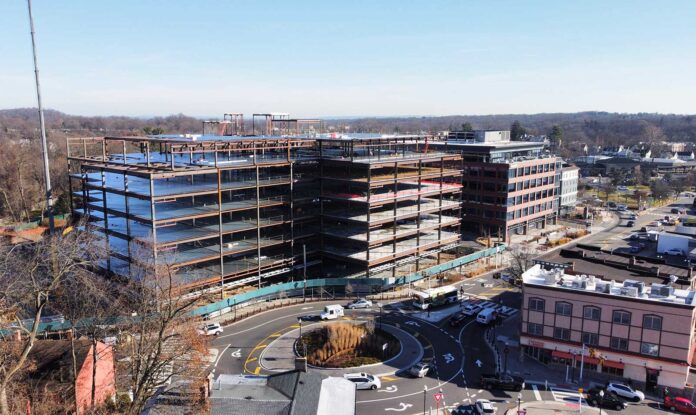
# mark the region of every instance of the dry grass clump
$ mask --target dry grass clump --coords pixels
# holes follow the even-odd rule
[[[381,360],[383,356],[393,356],[399,349],[399,342],[386,333],[371,331],[363,325],[343,323],[328,325],[307,334],[305,340],[308,344],[307,362],[313,366],[331,367],[345,367],[355,365],[373,363]],[[384,343],[388,344],[386,352],[381,351]]]

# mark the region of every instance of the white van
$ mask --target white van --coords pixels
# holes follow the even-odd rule
[[[344,315],[344,307],[336,304],[337,305],[329,305],[325,306],[324,310],[320,314],[321,320],[329,320],[336,319]]]
[[[497,311],[493,308],[487,308],[483,310],[477,315],[476,321],[479,323],[484,324],[488,324],[494,321],[497,317]]]

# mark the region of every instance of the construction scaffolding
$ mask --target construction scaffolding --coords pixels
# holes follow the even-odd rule
[[[184,291],[219,286],[225,289],[265,285],[313,276],[393,277],[420,269],[422,260],[436,256],[459,241],[461,190],[461,155],[429,150],[424,136],[365,136],[338,139],[303,135],[262,137],[218,135],[173,136],[164,135],[148,137],[98,137],[67,139],[71,202],[74,216],[89,218],[85,229],[102,237],[108,256],[100,266],[112,273],[131,278],[152,257],[152,264],[166,264],[176,271],[177,283]]]

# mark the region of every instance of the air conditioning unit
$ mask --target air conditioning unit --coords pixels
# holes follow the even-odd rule
[[[625,286],[621,288],[620,293],[622,295],[630,297],[638,297],[639,292],[639,288],[630,286],[628,287]]]
[[[605,283],[603,284],[597,284],[595,287],[595,291],[597,292],[606,293],[610,293],[611,284],[609,283]]]
[[[645,291],[645,283],[643,282],[632,280],[625,280],[623,284],[623,287],[633,287],[637,289],[640,294],[644,293]]]
[[[651,287],[650,295],[653,297],[668,297],[674,294],[674,288],[663,284],[652,284]]]

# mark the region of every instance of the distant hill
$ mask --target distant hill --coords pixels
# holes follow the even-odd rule
[[[476,129],[508,129],[515,120],[530,134],[548,134],[554,125],[560,126],[564,133],[564,144],[571,146],[578,143],[605,145],[628,144],[643,142],[677,141],[696,142],[696,115],[684,115],[645,113],[631,114],[600,112],[580,112],[576,113],[563,113],[435,116],[421,117],[383,117],[345,118],[341,117],[325,120],[325,126],[335,129],[357,132],[431,132],[460,129],[463,123],[469,123]],[[106,116],[90,117],[66,114],[55,110],[45,110],[47,128],[68,135],[101,134],[142,134],[144,127],[160,127],[167,133],[199,133],[201,129],[201,119],[180,114],[161,117],[141,118],[118,116]],[[9,134],[13,136],[24,133],[33,134],[37,129],[36,109],[30,108],[0,110],[0,137]]]

